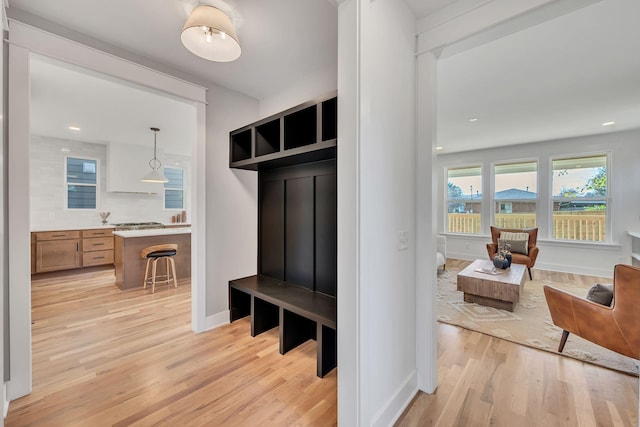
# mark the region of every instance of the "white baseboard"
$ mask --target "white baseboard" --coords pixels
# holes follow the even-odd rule
[[[7,387],[6,383],[4,383],[3,388],[3,419],[6,418],[6,417],[8,413],[10,401],[8,400],[7,399]]]
[[[206,317],[205,322],[205,331],[214,329],[220,326],[230,323],[230,313],[228,309],[223,311]]]
[[[380,409],[373,417],[370,425],[374,427],[385,427],[393,425],[399,418],[410,403],[418,391],[417,382],[417,372],[414,370],[405,380],[399,388],[394,393],[391,397]]]

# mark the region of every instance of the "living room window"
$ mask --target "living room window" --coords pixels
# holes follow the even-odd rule
[[[482,224],[482,220],[481,216],[482,208],[482,166],[471,166],[469,167],[451,168],[447,169],[447,222],[448,232],[454,233],[477,234],[481,234]]]
[[[65,166],[66,206],[69,209],[96,209],[97,201],[97,160],[67,157]]]
[[[494,215],[494,223],[497,227],[506,228],[536,228],[537,182],[537,161],[527,162],[510,163],[494,165],[494,184],[495,188],[494,199],[495,210]]]
[[[552,215],[553,219],[552,230],[552,238],[562,240],[591,241],[605,241],[609,238],[606,236],[608,208],[608,155],[596,155],[595,156],[552,159],[553,178],[552,187]]]

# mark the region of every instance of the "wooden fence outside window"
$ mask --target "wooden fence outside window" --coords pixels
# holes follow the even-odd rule
[[[578,212],[553,213],[552,237],[556,239],[569,240],[596,241],[606,241],[606,216],[604,212],[580,211]],[[448,213],[448,231],[452,233],[481,234],[481,215],[477,213]],[[495,226],[502,228],[534,228],[536,223],[535,214],[526,213],[524,214],[495,214]]]

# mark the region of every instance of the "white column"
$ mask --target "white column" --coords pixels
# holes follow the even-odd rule
[[[436,287],[437,289],[435,236],[437,229],[437,186],[440,185],[436,164],[436,139],[437,59],[431,52],[417,56],[417,135],[416,158],[416,307],[416,366],[418,375],[417,384],[419,389],[427,393],[433,393],[438,384],[437,357]]]

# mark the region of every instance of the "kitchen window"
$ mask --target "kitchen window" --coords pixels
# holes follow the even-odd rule
[[[164,185],[164,209],[183,209],[184,205],[184,171],[182,168],[172,167],[164,167],[164,175],[169,179]]]
[[[97,201],[97,160],[68,157],[66,159],[66,205],[68,209],[96,209]]]

